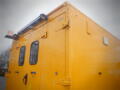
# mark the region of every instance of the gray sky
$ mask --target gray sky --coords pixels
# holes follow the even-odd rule
[[[6,39],[5,40],[4,35],[9,31],[14,31],[15,33],[17,32],[27,24],[33,20],[35,18],[41,14],[39,13],[44,13],[46,14],[53,10],[58,6],[64,2],[65,0],[0,0],[0,52],[3,51],[9,47],[10,47],[11,43],[12,40]],[[68,1],[75,6],[82,12],[88,16],[92,19],[97,23],[103,27],[108,31],[112,33],[114,35],[120,39],[120,0],[67,0]]]

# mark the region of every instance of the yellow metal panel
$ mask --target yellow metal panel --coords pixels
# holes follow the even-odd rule
[[[19,40],[15,41],[14,42],[11,51],[9,70],[8,74],[6,75],[7,79],[7,90],[120,90],[120,55],[119,56],[120,50],[120,41],[91,20],[72,6],[66,3],[61,6],[48,15],[49,17],[48,21],[43,22],[34,27],[29,31],[20,36]],[[30,51],[31,43],[37,40],[40,42],[39,47],[38,63],[35,65],[30,65],[29,62]],[[26,52],[24,66],[18,66],[18,62],[20,47],[22,46],[25,45],[26,47]],[[24,78],[27,74],[27,83],[25,86],[24,79]],[[34,72],[36,73],[31,73]]]
[[[96,24],[91,20],[83,14],[81,13],[77,10],[75,8],[69,7],[70,26],[71,26],[70,30],[69,41],[70,46],[69,50],[70,56],[70,61],[71,81],[72,83],[71,90],[119,90],[120,88],[119,84],[120,84],[120,61],[120,54],[119,56],[120,50],[120,41],[102,28]],[[107,37],[109,40],[109,44],[106,46],[103,42],[103,37]],[[88,34],[88,30],[89,32],[91,34]]]

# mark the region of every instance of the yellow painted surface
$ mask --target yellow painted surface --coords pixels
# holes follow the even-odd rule
[[[54,11],[48,15],[48,21],[43,22],[39,24],[33,28],[29,31],[20,36],[19,40],[13,42],[13,47],[12,45],[11,51],[9,67],[9,71],[6,75],[7,79],[7,90],[120,90],[120,41],[91,20],[68,3],[65,3]],[[32,42],[38,40],[39,42],[39,48],[38,63],[35,65],[29,65],[30,47]],[[20,47],[22,46],[25,45],[26,47],[25,61],[23,66],[18,66],[18,63]],[[28,81],[26,85],[23,82],[23,77],[27,74],[28,76]],[[36,72],[36,74],[32,74],[31,72]],[[106,39],[104,42],[104,38],[107,38],[107,42]]]

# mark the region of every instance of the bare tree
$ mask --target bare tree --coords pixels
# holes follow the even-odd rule
[[[9,50],[9,49],[5,51],[0,54],[0,68],[7,68],[9,56],[10,51]]]

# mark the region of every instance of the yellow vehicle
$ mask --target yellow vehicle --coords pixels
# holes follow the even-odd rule
[[[13,46],[12,44],[8,73],[6,74],[7,80],[7,90],[120,90],[120,41],[118,39],[95,23],[89,18],[82,13],[71,5],[67,3],[65,3],[47,15],[42,14],[31,24],[25,28],[19,33],[12,36],[8,35],[6,37],[14,39]]]

